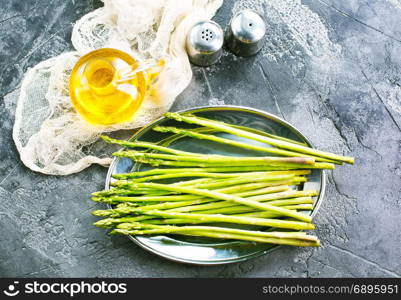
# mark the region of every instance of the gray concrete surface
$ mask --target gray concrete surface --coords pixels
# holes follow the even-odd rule
[[[72,49],[70,38],[73,21],[102,4],[98,1],[36,0],[1,0],[0,8],[0,276],[41,277],[59,276],[110,277],[396,277],[401,276],[401,147],[401,0],[305,0],[299,14],[299,35],[292,35],[286,16],[275,16],[272,8],[265,4],[270,30],[269,41],[263,52],[252,58],[237,58],[226,52],[220,64],[204,69],[195,67],[192,83],[178,98],[172,110],[211,104],[237,104],[262,109],[281,116],[299,128],[320,148],[357,157],[355,166],[344,166],[329,174],[327,196],[315,220],[322,245],[318,250],[284,247],[268,255],[242,263],[222,266],[202,267],[173,263],[146,252],[123,237],[111,237],[90,224],[96,219],[88,213],[97,206],[89,200],[88,193],[102,188],[107,169],[95,165],[78,174],[64,177],[46,176],[32,172],[21,163],[11,136],[15,109],[14,97],[25,71],[42,60]],[[224,25],[232,14],[234,1],[226,1],[215,18]],[[320,25],[327,29],[328,41],[321,39]],[[318,20],[308,17],[304,12],[317,14]],[[302,35],[308,30],[306,37],[307,41],[302,41]],[[297,17],[295,10],[288,13]]]

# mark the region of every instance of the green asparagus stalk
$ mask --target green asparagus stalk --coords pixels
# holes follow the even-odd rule
[[[282,217],[282,215],[275,213],[267,211],[258,211],[249,207],[231,207],[229,208],[216,209],[212,210],[196,211],[196,213],[209,214],[221,214],[237,216],[245,216],[261,218],[277,218]],[[158,217],[150,216],[133,216],[137,213],[136,207],[132,206],[120,206],[116,208],[118,209],[100,210],[94,211],[92,214],[99,217],[104,217],[117,218],[127,216],[129,215],[139,219],[136,221],[140,221],[154,219]],[[282,205],[277,203],[274,205],[287,209],[297,211],[308,211],[313,210],[313,204],[303,204],[285,205],[284,200]],[[179,224],[188,223],[187,219],[180,220],[176,223],[175,222],[176,219],[165,219],[173,222],[168,222],[168,224]],[[170,212],[174,212],[173,209],[167,209],[163,211]],[[201,221],[191,222],[192,223],[206,223]],[[178,204],[176,201],[170,204]]]
[[[185,206],[180,209],[172,209],[168,211],[183,212],[191,212],[196,211],[200,213],[207,214],[237,214],[242,213],[253,212],[257,209],[251,207],[240,205],[230,205],[232,206],[218,205],[210,206],[194,205],[194,207],[189,206],[187,209]],[[302,204],[313,204],[313,199],[310,197],[297,197],[295,198],[279,198],[273,201],[269,201],[269,204],[275,206],[284,206],[284,207],[293,205]],[[296,207],[297,210],[301,207]]]
[[[296,170],[292,171],[280,171],[258,172],[232,173],[219,173],[197,172],[181,172],[173,174],[166,174],[149,176],[133,179],[129,182],[148,182],[158,180],[175,178],[190,177],[196,177],[219,178],[231,178],[248,176],[265,176],[283,174],[288,174],[301,175],[310,173],[310,170]]]
[[[172,127],[167,127],[158,126],[151,128],[155,131],[162,132],[170,132],[187,136],[198,139],[208,140],[223,144],[242,148],[250,150],[281,155],[289,157],[313,157],[316,161],[320,161],[334,163],[338,163],[337,161],[316,156],[303,154],[298,152],[291,151],[270,147],[265,147],[223,138],[217,136],[204,134],[195,132],[190,129],[184,129]]]
[[[123,223],[118,225],[117,228],[120,229],[130,230],[135,229],[159,229],[164,230],[164,233],[174,233],[188,231],[204,231],[211,232],[228,233],[244,235],[249,236],[253,236],[270,238],[285,239],[297,239],[317,242],[319,240],[314,236],[308,235],[304,232],[296,232],[264,231],[248,230],[242,229],[230,228],[211,226],[183,226],[159,225],[145,224],[137,222],[135,223]]]
[[[166,202],[152,205],[138,206],[120,206],[116,208],[112,209],[104,210],[96,210],[91,213],[94,215],[100,217],[118,217],[130,214],[138,213],[138,207],[140,207],[140,211],[145,210],[165,210],[180,207],[204,203],[208,201],[214,201],[214,199],[196,199],[194,200],[181,201],[173,202]]]
[[[94,196],[102,196],[121,195],[139,195],[150,194],[161,195],[167,193],[164,191],[157,191],[153,189],[135,189],[137,190],[129,189],[118,188],[114,188],[112,189],[94,192],[91,194]]]
[[[305,181],[305,177],[295,177],[290,180],[282,180],[262,182],[256,182],[243,184],[239,184],[235,186],[229,186],[223,189],[219,189],[220,192],[231,193],[231,189],[235,190],[232,192],[239,191],[255,190],[261,188],[273,186],[288,185],[298,184]],[[131,194],[129,189],[124,189],[112,188],[114,189],[92,193],[94,199],[93,200],[97,202],[103,202],[113,204],[113,201],[102,201],[102,199],[109,199],[110,197],[121,196],[137,195],[136,190],[131,190],[134,192]],[[143,201],[163,201],[161,196],[170,193],[166,191],[162,191],[157,193],[158,194],[149,192],[147,195],[149,198],[154,196],[158,198],[151,198]],[[203,185],[202,188],[207,188],[213,190],[213,186],[216,186],[215,182]],[[188,186],[183,184],[171,184],[173,185],[184,186]],[[130,202],[130,198],[123,202]],[[176,201],[186,200],[190,200],[186,198]],[[224,183],[223,186],[227,186]],[[192,185],[193,187],[193,180]],[[149,190],[152,191],[152,189]]]
[[[145,148],[155,150],[162,152],[169,153],[175,155],[186,155],[184,156],[192,155],[196,155],[196,153],[188,152],[174,149],[161,146],[153,143],[145,142],[141,142],[137,141],[133,142],[115,139],[111,138],[107,136],[101,136],[101,137],[105,142],[113,144],[117,144],[125,147],[134,148]]]
[[[214,163],[200,162],[178,161],[173,161],[157,159],[152,159],[141,157],[129,157],[139,163],[149,164],[156,167],[160,166],[179,167],[200,167],[204,168],[219,167],[226,167],[228,163]],[[330,163],[316,163],[312,165],[305,164],[275,163],[270,163],[268,170],[284,170],[308,168],[309,169],[335,169],[334,165]],[[230,163],[230,167],[237,167],[242,166],[245,164],[242,162],[234,162]],[[125,157],[124,154],[120,156]],[[119,156],[118,154],[115,156]]]
[[[195,116],[168,112],[164,115],[168,118],[192,124],[195,124],[207,127],[216,129],[238,136],[251,139],[277,147],[294,151],[313,155],[334,160],[341,161],[352,164],[354,163],[354,158],[350,157],[342,156],[318,150],[311,148],[264,136],[259,135],[254,133],[232,127],[228,124],[221,122],[205,119],[201,119]]]
[[[275,194],[288,190],[288,186],[272,186],[274,187],[269,187],[257,190],[238,192],[232,193],[232,190],[227,193],[242,197],[247,197],[248,195],[259,194],[261,193],[266,194],[270,194],[277,193]],[[212,202],[210,198],[202,198],[204,199],[199,199],[193,202],[186,205],[181,205],[180,207],[190,206],[195,206],[198,204],[202,204]],[[150,205],[146,206],[146,209],[152,209],[152,207],[157,210],[160,209],[157,205],[161,205],[164,203],[160,204]],[[226,190],[226,191],[229,189],[222,189],[223,191]],[[179,207],[178,205],[175,208]]]
[[[221,173],[226,172],[230,173],[237,172],[245,172],[268,171],[274,171],[270,167],[260,166],[241,166],[237,167],[228,167],[206,168],[177,168],[153,169],[144,171],[140,171],[129,173],[112,174],[113,178],[120,179],[128,179],[133,178],[150,176],[157,175],[171,174],[182,173],[199,172],[214,173]],[[301,170],[306,173],[298,173],[301,175],[305,175],[311,172],[308,170]],[[240,176],[242,173],[236,173]]]
[[[225,188],[221,188],[213,191],[222,193],[233,194],[246,197],[262,194],[272,193],[276,189],[270,189],[276,187],[280,189],[286,188],[288,184],[292,184],[292,181],[284,180],[283,181],[269,182],[256,182],[245,184],[229,186]],[[172,195],[140,196],[134,197],[114,195],[108,197],[96,196],[91,199],[96,202],[101,202],[110,204],[114,204],[124,202],[130,203],[135,202],[156,202],[179,201],[194,200],[200,197],[196,195]],[[314,196],[317,191],[293,191],[289,193],[273,194],[265,197],[264,201],[278,199],[285,197]],[[211,185],[215,186],[218,184],[209,184],[209,189]],[[205,200],[204,202],[206,203],[211,201]]]
[[[156,224],[160,225],[165,224],[171,224],[175,225],[180,224],[195,224],[214,223],[210,221],[198,220],[192,220],[176,218],[164,219],[156,219],[152,217],[148,218],[144,216],[137,217],[138,221],[142,221],[149,224]],[[283,216],[272,212],[264,211],[245,212],[238,211],[242,213],[234,214],[228,214],[234,216],[240,216],[260,218],[279,218]],[[313,209],[313,205],[309,204],[301,204],[297,205],[282,206],[287,209],[306,211]],[[203,213],[203,211],[199,211],[198,213]]]
[[[191,194],[213,198],[220,200],[224,200],[234,202],[240,204],[257,208],[263,210],[271,211],[275,212],[280,213],[284,216],[290,217],[306,222],[311,222],[311,217],[304,214],[285,209],[278,207],[272,206],[268,204],[262,203],[255,201],[232,195],[201,189],[182,187],[172,186],[164,184],[150,183],[137,183],[136,185],[139,187],[146,187],[159,189],[176,192]],[[258,195],[253,197],[259,197]]]
[[[149,210],[156,209],[156,210],[192,206],[198,204],[202,204],[216,201],[215,199],[209,198],[196,198],[200,196],[192,195],[182,195],[180,196],[168,196],[160,198],[166,202],[151,205],[146,205],[141,207],[141,209]],[[91,213],[95,215],[103,217],[108,216],[120,215],[132,213],[136,212],[135,207],[141,206],[133,201],[138,201],[138,198],[122,197],[117,197],[102,199],[93,199],[97,202],[102,202],[110,204],[114,204],[117,202],[127,202],[131,204],[135,203],[135,205],[128,205],[120,206],[114,209],[106,210],[98,210]],[[283,191],[288,190],[288,186],[275,186],[277,187],[272,187],[261,189],[259,193],[274,193]],[[252,195],[258,192],[254,191],[248,192],[235,193],[234,195],[242,196],[246,196],[250,193]],[[229,192],[236,190],[241,190],[236,187],[233,189],[222,189],[223,191],[225,190]],[[170,199],[177,200],[177,198],[182,200],[174,202],[168,202]],[[151,199],[145,197],[145,200],[153,202],[155,198]],[[143,200],[137,203],[144,203],[143,199],[139,199],[139,200]]]
[[[182,201],[175,204],[172,202],[168,202],[152,205],[148,205],[141,208],[146,210],[155,209],[170,209],[166,211],[179,212],[201,211],[201,213],[219,214],[224,213],[228,214],[249,212],[255,210],[254,208],[241,205],[237,205],[223,202],[213,203],[209,206],[201,205],[196,204],[203,204],[213,202],[214,199],[207,198],[200,198],[192,200]],[[313,204],[312,197],[304,195],[315,195],[315,192],[311,191],[294,191],[291,193],[284,193],[276,192],[285,187],[276,187],[279,189],[269,189],[271,190],[263,189],[266,193],[271,193],[269,199],[270,200],[269,204],[275,206],[289,206],[297,204]],[[138,212],[138,206],[131,207],[123,206],[115,209],[107,210],[98,210],[91,213],[99,217],[118,216],[126,214]],[[244,191],[246,192],[236,193],[234,195],[245,197],[253,194],[255,191]],[[233,188],[225,188],[220,191],[232,192],[236,189]],[[300,195],[301,197],[287,199],[290,197],[295,197]],[[283,207],[289,209],[294,209],[294,207]],[[140,218],[140,220],[151,218],[149,217],[145,218]],[[295,207],[295,209],[299,209],[301,207]]]
[[[295,176],[291,174],[285,175],[287,174],[281,174],[283,175],[277,174],[279,175],[273,175],[262,177],[257,177],[251,178],[253,177],[233,178],[216,180],[213,182],[206,182],[204,183],[200,182],[190,185],[175,185],[173,186],[185,187],[189,187],[207,189],[213,189],[235,185],[247,183],[258,183],[265,182],[267,186],[273,186],[282,185],[284,181],[291,181],[295,183],[305,182],[307,178],[300,176]]]
[[[196,209],[197,204],[202,204],[216,201],[212,198],[195,198],[200,196],[185,195],[181,195],[186,197],[180,197],[181,201],[171,202],[166,202],[170,199],[176,200],[178,196],[163,197],[163,203],[141,206],[141,210],[156,210],[178,208],[178,207],[190,209],[192,206],[193,210],[201,210],[201,207]],[[114,209],[104,210],[99,210],[92,212],[92,214],[101,217],[118,215],[122,215],[136,212],[138,205],[133,206],[126,206],[118,207]],[[275,187],[271,187],[262,189],[264,194],[271,193],[277,193],[288,190],[288,186],[279,186]],[[113,197],[109,203],[109,204],[114,203],[119,201],[124,203],[127,197]],[[256,192],[254,191],[250,192],[235,193],[234,195],[241,196],[247,196],[248,193],[253,194]],[[129,203],[139,200],[136,198],[128,200],[133,200]],[[149,200],[149,197],[144,199]],[[106,199],[106,201],[110,199]],[[100,200],[97,202],[101,202]]]
[[[254,133],[259,135],[266,136],[271,138],[280,140],[295,144],[306,146],[308,146],[307,143],[298,141],[280,136],[271,134],[264,131],[253,128],[248,127],[239,125],[235,125],[231,124],[230,126],[235,128],[240,129]],[[200,133],[208,133],[206,130],[206,132],[202,130],[201,129]],[[199,127],[202,128],[206,128],[208,127]],[[214,130],[210,128],[209,128],[210,130]],[[195,131],[198,132],[198,131],[199,130]]]
[[[235,206],[204,210],[201,208],[195,208],[196,204],[201,204],[208,201],[205,199],[198,199],[196,200],[192,200],[177,202],[169,202],[152,205],[142,206],[120,206],[113,209],[92,211],[92,214],[99,217],[119,217],[130,214],[134,214],[146,210],[165,210],[169,212],[189,212],[196,211],[200,213],[206,214],[241,214],[251,212],[255,212],[255,209],[251,207],[241,206]],[[299,206],[299,204],[304,204],[313,203],[313,199],[309,201],[308,197],[302,197],[293,199],[272,201],[269,205],[279,206],[285,209],[294,210],[300,209],[305,210],[310,210],[311,206]],[[271,214],[275,216],[281,214],[273,213]],[[184,209],[174,209],[178,207]],[[187,209],[192,207],[196,209]],[[270,214],[266,215],[270,217]]]
[[[277,182],[269,182],[265,183],[253,183],[241,185],[232,186],[216,190],[216,191],[226,193],[233,193],[236,195],[246,197],[268,192],[266,189]],[[100,198],[100,200],[94,200],[94,201],[107,203],[112,204],[119,203],[127,203],[130,205],[136,200],[141,200],[142,203],[147,201],[151,202],[162,201],[172,201],[169,199],[177,199],[173,197],[167,196],[166,197],[148,198],[115,198],[115,200],[108,198]],[[181,200],[193,200],[197,202],[204,203],[214,202],[216,199],[200,198],[195,198],[199,196],[191,195],[179,195],[182,196],[187,196],[179,198]],[[134,218],[137,221],[151,219],[154,217],[148,216],[139,216]],[[93,214],[106,217],[109,213],[98,212],[100,213],[93,212]],[[278,183],[285,185],[293,183],[290,181],[278,181]],[[273,197],[269,200],[280,199],[280,197],[278,196],[277,197]],[[271,215],[276,217],[278,215],[272,213]],[[308,199],[304,203],[310,203]],[[214,213],[212,209],[209,213]],[[223,208],[228,210],[231,208]],[[270,192],[274,192],[271,189]],[[287,209],[293,209],[292,207]],[[218,209],[216,209],[217,214]]]
[[[142,182],[153,181],[158,180],[175,178],[192,177],[197,177],[218,178],[224,178],[237,177],[237,175],[233,173],[218,173],[196,172],[180,172],[182,173],[168,174],[156,175],[138,178],[133,180],[133,182]]]
[[[207,203],[217,201],[212,198],[207,198],[201,197],[197,195],[168,195],[166,196],[153,196],[131,197],[123,196],[101,197],[93,197],[92,200],[96,202],[101,202],[109,204],[124,203],[143,203],[152,202],[172,202],[197,201],[190,204],[198,204],[198,199],[202,201],[200,203]],[[288,186],[284,185],[267,187],[255,190],[254,188],[258,186],[264,186],[264,183],[257,184],[257,183],[233,186],[221,189],[215,190],[217,192],[237,195],[238,196],[250,196],[262,194],[275,193],[288,190]],[[281,199],[277,198],[271,197],[274,199]]]
[[[272,205],[270,201],[273,200],[289,198],[298,197],[308,197],[317,195],[316,191],[289,191],[287,192],[281,192],[256,196],[245,198],[248,201],[256,202],[269,201],[269,203],[263,205]],[[226,202],[215,202],[204,204],[190,206],[186,206],[178,208],[173,209],[172,211],[181,212],[188,212],[200,210],[208,210],[215,209],[239,207],[243,208],[248,206],[253,208],[262,209],[261,206],[254,205],[238,204],[238,202],[232,202],[228,201]],[[301,218],[300,220],[306,220]],[[279,213],[281,212],[275,211]]]
[[[131,189],[129,183],[123,188],[114,188],[107,190],[100,191],[92,193],[92,196],[94,196],[94,201],[101,202],[101,198],[115,196],[131,196],[136,195],[157,196],[168,195],[172,193],[165,191],[159,191],[152,189]],[[213,186],[216,186],[216,180],[212,180],[209,178],[202,178],[174,183],[171,185],[178,186],[196,186],[198,185],[204,188],[209,188],[213,189]],[[295,177],[290,180],[280,180],[268,182],[256,182],[255,185],[261,185],[260,187],[268,186],[287,185],[295,185],[305,181],[306,179],[303,177]],[[225,182],[222,182],[217,185],[220,186],[226,186]],[[230,181],[226,184],[229,185]]]
[[[290,164],[313,165],[315,162],[314,158],[308,157],[271,157],[267,156],[263,157],[245,157],[229,156],[207,155],[191,155],[186,156],[182,155],[177,155],[154,153],[147,153],[131,150],[127,151],[121,151],[113,153],[114,156],[121,157],[126,157],[134,159],[138,158],[151,159],[161,159],[166,160],[186,162],[228,164],[232,165],[236,164],[249,166],[254,164],[259,165],[265,165],[280,166],[284,164]]]
[[[195,179],[182,181],[179,181],[175,183],[172,183],[172,185],[177,186],[191,186],[197,184],[205,184],[212,183],[220,179],[206,178],[199,178]]]
[[[176,234],[186,235],[193,236],[199,236],[216,238],[221,239],[229,239],[250,241],[254,242],[274,244],[283,245],[289,245],[303,247],[318,247],[321,243],[318,241],[305,241],[297,239],[286,239],[268,238],[253,236],[249,236],[238,234],[221,233],[217,233],[206,231],[183,231],[179,232],[176,232]],[[114,229],[111,233],[112,235],[117,233],[127,235],[150,235],[165,233],[163,229],[138,230],[134,230]]]
[[[235,214],[232,215],[239,216],[251,217],[260,218],[269,218],[272,216],[266,211],[258,211],[256,212],[251,212]],[[298,204],[300,205],[296,205],[282,206],[285,208],[290,209],[294,209],[298,210],[307,211],[313,210],[313,205],[309,204]],[[277,215],[276,215],[276,217],[281,217]]]
[[[279,220],[263,218],[242,217],[225,215],[211,214],[187,213],[170,212],[162,211],[147,211],[142,213],[157,216],[165,218],[182,218],[191,220],[196,219],[205,221],[218,222],[223,222],[243,224],[254,225],[267,226],[272,227],[292,229],[303,230],[314,229],[314,225],[310,223],[306,222],[295,221]]]
[[[288,142],[294,144],[305,146],[309,145],[305,142],[298,141],[269,133],[264,131],[249,127],[239,125],[229,124],[231,127],[249,132],[263,136],[269,137],[275,139]],[[193,128],[192,130],[198,133],[204,133],[209,134],[217,132],[221,131],[220,130],[212,128],[204,127]],[[197,118],[205,120],[211,120],[197,116]],[[177,134],[173,135],[177,137]]]
[[[274,175],[283,175],[287,174],[298,175],[302,175],[309,174],[311,170],[291,170],[289,171],[280,171],[258,172],[232,173],[218,173],[196,172],[184,172],[172,174],[166,174],[149,176],[138,178],[131,179],[129,182],[149,182],[158,180],[175,178],[192,177],[220,178],[253,177],[267,176]]]
[[[125,202],[129,203],[136,202],[154,202],[177,201],[182,201],[198,199],[200,196],[192,195],[163,195],[128,197],[124,195],[115,194],[103,196],[98,193],[93,193],[95,197],[91,198],[96,202],[102,202],[110,204],[114,204],[120,202]],[[258,191],[256,194],[265,193],[264,189],[261,191],[259,190],[267,187],[282,186],[288,186],[294,182],[291,180],[282,180],[284,181],[266,182],[256,182],[236,185],[218,189],[215,191],[226,193],[237,193],[249,191]],[[253,192],[249,195],[252,195],[256,193]]]
[[[263,218],[243,217],[222,215],[206,214],[185,213],[181,213],[160,211],[144,211],[140,212],[146,215],[157,216],[165,218],[177,218],[193,220],[198,220],[214,222],[234,223],[241,224],[255,225],[298,230],[311,230],[315,228],[313,224],[305,222]],[[121,218],[108,218],[97,221],[94,225],[99,227],[103,227],[107,228],[115,226],[120,223],[128,223],[134,220],[135,217],[125,217]]]
[[[217,180],[213,183],[208,182],[204,183],[192,184],[191,187],[195,187],[210,188],[233,185],[244,183],[254,182],[254,183],[258,182],[262,182],[280,180],[284,180],[293,179],[295,176],[292,174],[276,174],[278,175],[273,174],[273,175],[266,176],[250,177],[246,176],[241,178],[231,178],[227,179]],[[112,182],[111,185],[118,188],[127,188],[136,189],[140,183],[133,182],[124,180],[117,180],[119,181]],[[184,187],[179,185],[175,185],[172,187]]]
[[[192,220],[186,219],[178,218],[158,219],[155,217],[146,218],[146,216],[141,216],[131,219],[134,221],[141,221],[146,224],[167,225],[190,224],[198,224],[213,223],[217,221],[204,220],[202,219],[190,219]],[[271,219],[276,218],[281,218],[282,215],[275,213],[267,211],[256,211],[252,212],[242,213],[236,214],[225,214],[228,215],[241,217],[242,216],[246,217],[265,218]],[[299,205],[283,206],[284,208],[296,210],[311,210],[309,203],[304,205]],[[196,213],[204,213],[200,211]]]

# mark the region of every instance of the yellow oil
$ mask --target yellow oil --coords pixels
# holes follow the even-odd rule
[[[71,74],[69,87],[71,100],[75,108],[84,119],[92,124],[107,125],[125,122],[131,120],[143,101],[150,75],[148,75],[144,72],[134,72],[140,66],[136,60],[126,53],[119,50],[108,48],[103,48],[91,52],[81,57],[74,67]]]

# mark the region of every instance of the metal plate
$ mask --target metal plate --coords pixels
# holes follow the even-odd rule
[[[211,265],[224,264],[243,261],[269,252],[280,247],[272,245],[242,241],[221,241],[203,238],[194,238],[178,236],[169,236],[161,235],[152,237],[129,237],[132,241],[151,252],[171,260],[179,262],[202,265]],[[180,111],[186,113],[196,113],[196,115],[237,125],[245,126],[306,143],[312,147],[312,143],[292,125],[276,116],[262,111],[244,107],[232,106],[209,106]],[[200,140],[184,137],[172,143],[170,147],[181,150],[195,152],[242,156],[261,156],[261,153],[220,144],[210,141]],[[163,126],[192,127],[189,125],[162,117],[137,132],[130,140],[157,142],[169,136],[169,134],[156,132],[151,129],[159,125]],[[300,187],[301,190],[315,189],[319,191],[319,196],[314,197],[314,210],[310,213],[313,217],[317,212],[324,196],[326,180],[324,170],[312,170],[307,182]],[[147,165],[136,163],[126,158],[115,158],[110,166],[106,181],[106,189],[109,189],[109,184],[113,181],[112,174],[129,172],[133,170],[145,170],[151,168]],[[216,135],[236,140],[245,140],[250,143],[261,144],[257,142],[241,138],[225,133],[216,133]]]

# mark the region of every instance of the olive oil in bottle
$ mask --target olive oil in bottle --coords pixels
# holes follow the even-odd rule
[[[148,74],[145,69],[150,68],[150,65],[146,68],[139,63],[132,57],[126,53],[116,49],[107,48],[103,48],[91,52],[80,58],[74,67],[71,73],[69,87],[71,100],[74,106],[82,118],[93,124],[102,125],[110,125],[130,121],[140,106],[144,98],[147,87],[151,78],[155,77],[155,74]]]

